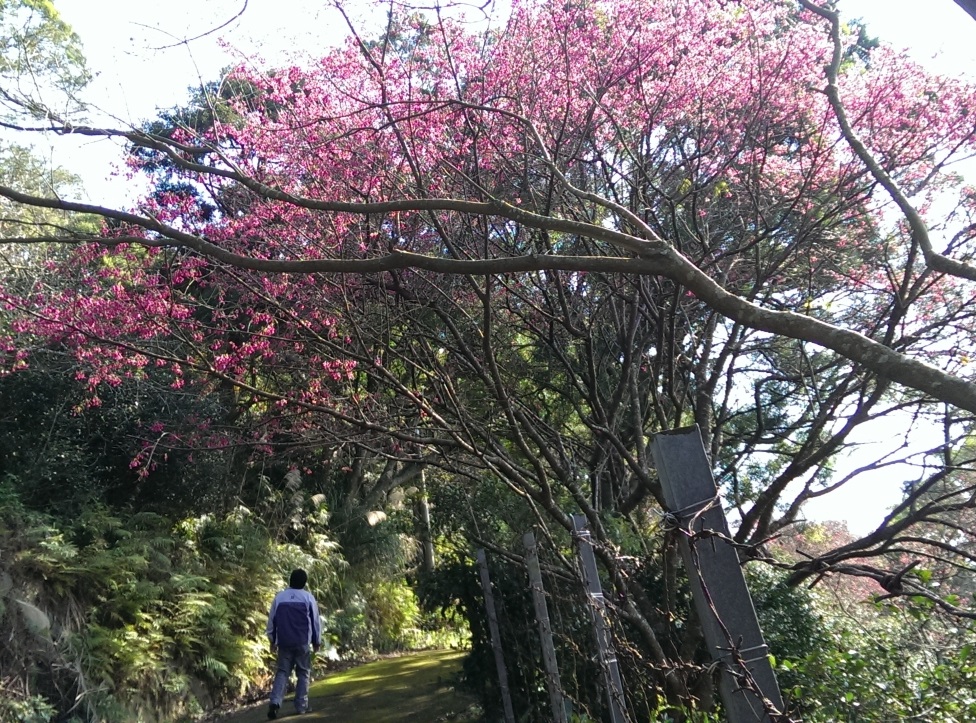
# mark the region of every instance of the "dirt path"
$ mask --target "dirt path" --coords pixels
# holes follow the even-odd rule
[[[433,723],[437,721],[452,721],[456,723],[480,723],[484,720],[472,697],[454,690],[453,680],[460,667],[464,653],[456,651],[428,651],[373,662],[339,673],[335,673],[313,683],[310,690],[310,712],[300,716],[294,713],[291,694],[286,697],[278,718],[299,723],[318,721],[334,723]],[[267,704],[263,702],[219,719],[219,723],[256,723],[267,720]]]

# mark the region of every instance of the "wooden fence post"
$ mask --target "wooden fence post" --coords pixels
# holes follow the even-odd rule
[[[502,647],[493,593],[491,585],[485,552],[483,548],[478,548],[476,554],[486,607],[493,650],[506,723],[515,723],[515,719]]]
[[[611,723],[627,723],[622,682],[606,619],[606,604],[599,576],[590,533],[585,516],[573,514],[572,519],[574,532],[590,609],[596,635],[600,665],[608,698]]]
[[[541,572],[536,541],[534,533],[530,531],[523,534],[523,544],[526,550],[526,564],[533,598],[535,613],[541,640],[542,654],[553,719],[553,723],[567,723],[566,712],[561,687],[557,662]]]
[[[669,520],[679,531],[679,546],[690,579],[696,610],[713,660],[721,664],[720,692],[730,723],[751,723],[776,720],[785,708],[741,568],[737,550],[731,544],[728,524],[720,502],[699,429],[695,426],[655,435],[651,447],[668,510]]]

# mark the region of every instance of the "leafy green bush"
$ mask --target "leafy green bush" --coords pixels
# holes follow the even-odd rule
[[[957,622],[941,620],[930,611],[916,609],[924,602],[918,601],[899,608],[865,602],[855,615],[825,615],[826,641],[799,661],[779,661],[780,670],[789,674],[794,683],[787,693],[798,703],[804,719],[813,723],[839,721],[941,721],[952,723],[976,720],[976,659],[973,655],[975,641],[971,627],[956,627]]]

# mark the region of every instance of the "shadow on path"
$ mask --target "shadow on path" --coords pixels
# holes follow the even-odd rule
[[[278,719],[298,722],[327,721],[334,723],[433,723],[437,721],[452,721],[456,723],[480,723],[484,720],[473,696],[454,690],[454,681],[465,653],[457,651],[427,651],[377,661],[333,674],[313,683],[310,690],[310,712],[299,716],[293,712],[292,696],[286,697]],[[263,703],[221,718],[218,723],[257,723],[267,720],[267,704]]]

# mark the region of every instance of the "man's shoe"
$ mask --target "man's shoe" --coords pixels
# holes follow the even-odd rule
[[[269,707],[267,715],[268,719],[276,719],[280,706],[279,704],[271,703]]]

